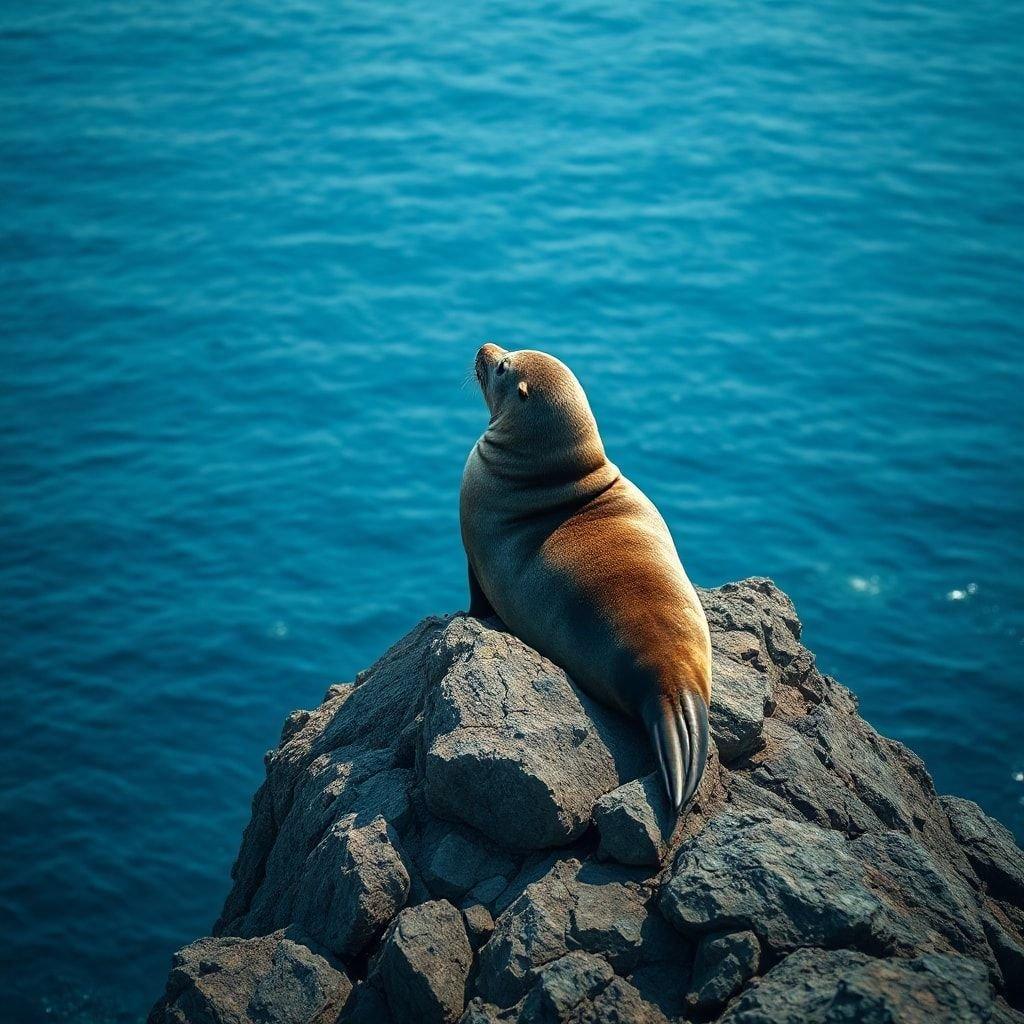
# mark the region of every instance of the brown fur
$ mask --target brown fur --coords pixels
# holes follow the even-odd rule
[[[467,460],[461,495],[462,532],[472,575],[487,602],[512,631],[567,670],[576,683],[600,701],[645,719],[652,730],[664,732],[675,713],[681,731],[687,726],[677,710],[689,691],[704,703],[703,740],[706,744],[706,709],[711,697],[711,643],[703,610],[679,560],[670,533],[655,506],[608,461],[586,395],[569,369],[548,354],[528,350],[512,353],[488,344],[477,355],[477,374],[491,413],[490,423]],[[689,737],[651,734],[661,758],[661,745],[689,750]],[[672,790],[671,765],[665,783]]]

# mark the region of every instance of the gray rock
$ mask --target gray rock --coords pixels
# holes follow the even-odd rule
[[[1016,844],[1010,832],[983,812],[975,802],[945,795],[941,800],[954,836],[962,843],[968,858],[989,891],[995,898],[1019,904],[1024,903],[1024,853]]]
[[[988,942],[1004,979],[1007,996],[1015,1005],[1024,1006],[1024,909],[992,900],[987,906],[983,919],[983,925]]]
[[[639,727],[632,728],[579,693],[560,670],[509,634],[490,630],[474,619],[456,618],[436,641],[437,660],[448,666],[426,704],[423,735],[427,803],[442,818],[464,822],[506,846],[534,849],[564,844],[583,834],[597,799],[623,782],[620,767],[650,756],[643,751]]]
[[[668,1017],[673,1018],[687,1015],[690,1009],[687,999],[691,985],[691,972],[697,944],[686,939],[667,921],[655,906],[649,905],[647,919],[644,924],[638,965],[629,973],[627,979],[637,990],[644,1000],[655,1005]]]
[[[599,856],[627,865],[656,866],[660,863],[675,823],[664,794],[662,781],[655,772],[641,779],[636,779],[602,796],[594,807],[594,819],[600,834]]]
[[[987,946],[977,894],[955,873],[943,874],[923,846],[907,835],[893,830],[868,833],[849,843],[846,849],[862,863],[867,884],[885,905],[883,913],[875,924],[874,931],[885,951],[907,955],[924,951],[963,953],[985,959],[994,968],[994,960]]]
[[[929,955],[907,960],[880,960],[847,950],[827,952],[815,948],[794,952],[741,995],[720,1018],[720,1024],[836,1024],[847,1021],[862,1024],[972,1024],[988,1020],[995,1006],[984,966],[967,958]]]
[[[545,876],[526,887],[525,892],[497,919],[492,936],[480,951],[477,989],[489,1002],[504,1007],[514,1004],[526,993],[545,965],[574,949],[603,954],[616,970],[626,973],[637,963],[648,913],[642,887],[601,865],[570,860],[557,862]]]
[[[432,823],[422,841],[419,862],[423,879],[432,894],[457,901],[482,881],[500,876],[509,877],[515,873],[517,867],[516,860],[474,831],[445,823]]]
[[[846,841],[837,833],[776,817],[765,811],[751,811],[740,814],[724,813],[713,819],[704,830],[680,848],[672,879],[662,892],[661,907],[666,916],[685,934],[725,930],[753,930],[773,952],[780,953],[808,944],[832,947],[856,943],[870,937],[874,920],[882,911],[882,903],[864,884],[862,866],[846,850]]]
[[[460,1019],[460,1024],[500,1024],[500,1022],[510,1022],[516,1020],[517,1014],[515,1009],[507,1009],[503,1010],[486,1002],[477,996],[469,1002],[463,1015]]]
[[[485,1000],[498,1006],[507,1007],[519,1001],[526,993],[544,965],[568,953],[567,937],[571,888],[580,865],[575,861],[559,861],[543,878],[527,886],[523,893],[496,921],[493,934],[480,951],[478,958],[479,970],[476,987]]]
[[[607,962],[599,957],[578,951],[573,951],[545,966],[536,982],[524,1000],[518,1014],[518,1020],[526,1024],[557,1024],[585,1000],[591,999],[607,986],[614,976],[614,972]]]
[[[711,633],[713,656],[713,697],[709,713],[709,722],[712,734],[722,760],[728,763],[745,754],[758,749],[761,744],[760,737],[766,711],[771,702],[772,677],[768,667],[770,663],[758,638],[745,630],[713,628]]]
[[[726,933],[712,933],[703,937],[698,947],[693,971],[691,1005],[703,1012],[710,1010],[725,1003],[735,994],[760,970],[761,954],[760,945],[755,934],[749,931]]]
[[[294,921],[314,939],[339,956],[352,956],[362,951],[370,941],[380,934],[404,903],[409,890],[409,876],[398,848],[397,835],[381,816],[360,827],[355,815],[351,815],[334,824],[311,854],[294,905]]]
[[[667,1020],[658,1007],[644,1000],[634,986],[619,977],[615,978],[591,1000],[585,1000],[579,1004],[563,1018],[566,1024],[668,1024]]]
[[[325,1024],[334,1021],[352,990],[351,983],[336,962],[279,932],[257,939],[225,938],[204,938],[175,953],[165,995],[150,1014],[150,1024]]]
[[[569,915],[567,937],[570,948],[578,948],[605,956],[618,973],[626,974],[638,961],[648,915],[646,904],[647,894],[639,885],[619,870],[605,865],[589,862],[583,864],[569,886]]]
[[[357,985],[344,1009],[342,1016],[339,1020],[345,1024],[399,1024],[392,1014],[385,995],[377,977],[370,977]]]
[[[463,1011],[465,987],[473,956],[459,913],[449,902],[440,900],[405,909],[398,916],[385,937],[375,970],[393,1016],[399,1021],[421,1021],[425,1024],[441,1024],[457,1020]]]
[[[495,876],[478,883],[467,895],[465,905],[472,902],[480,903],[493,912],[499,900],[510,885],[509,880],[503,876]]]
[[[854,695],[816,669],[789,599],[765,579],[700,592],[711,625],[714,667],[711,759],[696,799],[679,822],[663,817],[666,807],[643,728],[589,702],[559,670],[497,627],[462,616],[425,620],[352,683],[331,686],[320,706],[290,715],[258,789],[216,933],[179,953],[152,1023],[200,1021],[221,1024],[396,1024],[422,1019],[494,1024],[526,1020],[662,1023],[667,1017],[755,1021],[989,1020],[993,1024],[1024,1024],[1014,1008],[1024,1004],[1024,859],[1008,833],[966,800],[938,798],[922,762],[904,746],[880,736],[858,715]]]

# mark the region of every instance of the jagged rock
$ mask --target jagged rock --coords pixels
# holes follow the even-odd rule
[[[477,987],[489,1002],[505,1007],[517,1002],[528,990],[544,965],[574,949],[603,954],[621,973],[627,973],[637,961],[647,915],[646,896],[640,886],[598,864],[570,860],[557,862],[545,876],[528,886],[520,897],[497,919],[492,936],[480,952]]]
[[[667,1018],[754,1022],[781,1021],[1024,1021],[1013,1009],[1024,1003],[1024,860],[1009,834],[966,800],[938,798],[921,761],[904,746],[880,736],[858,715],[854,695],[816,670],[789,599],[765,579],[702,591],[715,653],[711,759],[696,798],[680,821],[670,820],[642,726],[594,705],[556,668],[491,622],[460,616],[425,620],[352,683],[331,686],[319,707],[290,715],[256,796],[216,934],[179,953],[152,1024],[400,1024],[413,1018],[488,1024],[539,1020],[662,1024]]]
[[[447,668],[427,702],[424,725],[425,793],[431,811],[443,818],[464,822],[506,846],[534,849],[565,844],[583,834],[597,798],[620,784],[637,767],[637,745],[628,725],[578,692],[559,669],[507,633],[491,631],[475,619],[453,619],[437,643]]]
[[[721,1024],[829,1024],[843,1020],[863,1024],[934,1024],[938,1021],[954,1024],[974,1024],[990,1019],[995,1004],[984,966],[967,958],[928,955],[908,960],[880,960],[847,950],[829,952],[807,948],[791,954],[737,999],[720,1019]]]
[[[740,814],[725,813],[713,819],[702,832],[681,847],[671,881],[663,890],[660,904],[667,917],[683,931],[698,934],[727,928],[753,931],[776,954],[805,945],[836,947],[868,939],[874,920],[882,912],[882,902],[864,885],[862,865],[846,851],[846,842],[840,834],[774,816],[766,811],[751,811]]]
[[[591,999],[613,979],[614,972],[607,962],[599,957],[578,951],[573,951],[545,966],[538,980],[524,1000],[518,1016],[521,1021],[533,1024],[558,1024],[585,999]]]
[[[655,866],[659,864],[675,823],[663,794],[663,784],[655,772],[643,778],[634,780],[602,796],[594,806],[594,819],[601,837],[598,856],[628,865],[641,866]]]
[[[1024,901],[1024,852],[1016,845],[1010,832],[983,812],[975,802],[945,795],[941,800],[954,835],[963,845],[965,853],[981,879],[995,898],[1012,901],[1018,904]]]
[[[693,971],[691,1005],[704,1012],[723,1004],[744,986],[759,970],[761,957],[760,945],[755,934],[749,931],[712,933],[703,937],[698,947]]]
[[[462,907],[463,920],[472,949],[477,950],[488,940],[494,929],[494,921],[490,912],[484,904],[474,902]]]
[[[433,901],[403,910],[389,929],[375,970],[393,1016],[400,1021],[421,1021],[425,1024],[441,1024],[457,1020],[463,1011],[465,986],[473,956],[459,912],[447,901]]]
[[[335,823],[309,856],[309,869],[300,885],[294,908],[295,921],[311,936],[340,957],[355,955],[382,931],[404,903],[409,890],[409,876],[399,851],[397,835],[383,817],[377,817],[360,828],[356,814]]]
[[[352,984],[336,962],[278,931],[261,939],[205,938],[181,949],[174,957],[165,994],[150,1013],[149,1024],[277,1024],[327,1024],[333,1022],[351,991]]]
[[[573,861],[559,861],[547,875],[526,887],[525,891],[498,919],[492,936],[480,951],[477,989],[488,1002],[507,1007],[515,1003],[526,993],[541,967],[568,952],[567,940],[569,888],[580,863]]]
[[[695,944],[684,937],[665,919],[656,906],[649,904],[647,918],[644,924],[638,962],[626,979],[636,988],[642,999],[658,1007],[664,1015],[671,1018],[680,1017],[689,1012],[688,997],[691,985],[691,972],[695,957]]]
[[[421,841],[421,854],[419,862],[424,882],[432,893],[451,900],[458,900],[482,881],[497,877],[508,877],[516,872],[516,860],[486,840],[478,833],[460,827],[438,822],[428,826]]]
[[[848,844],[847,849],[861,861],[867,885],[879,896],[885,905],[883,913],[874,925],[874,932],[885,950],[908,955],[925,950],[983,955],[986,961],[994,962],[986,943],[977,896],[956,873],[943,874],[923,847],[908,835],[891,830],[866,834]]]
[[[756,637],[745,631],[712,628],[711,636],[714,659],[714,683],[716,690],[709,712],[709,721],[713,737],[721,757],[727,763],[758,748],[766,709],[770,705],[771,677],[764,669],[761,648]]]
[[[577,1005],[564,1019],[567,1024],[640,1024],[668,1024],[667,1019],[656,1006],[644,1000],[635,987],[621,978],[616,977],[591,1000],[586,1000]]]

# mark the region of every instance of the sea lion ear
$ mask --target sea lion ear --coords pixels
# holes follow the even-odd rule
[[[521,381],[518,385],[518,392],[520,399],[524,401],[528,398],[529,392],[529,388],[526,381]]]

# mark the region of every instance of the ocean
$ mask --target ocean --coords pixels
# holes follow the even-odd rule
[[[212,926],[250,804],[284,717],[365,666],[422,617],[467,605],[457,512],[460,471],[487,413],[467,375],[479,344],[544,348],[570,363],[588,391],[611,458],[660,506],[696,584],[768,575],[792,596],[821,666],[855,691],[868,720],[922,755],[940,790],[971,797],[1024,839],[1024,545],[1024,359],[1024,4],[1018,2],[702,3],[198,3],[41,0],[0,11],[0,225],[3,385],[0,389],[0,645],[3,681],[0,884],[4,1018],[11,1021],[139,1022],[162,989],[172,951]]]

